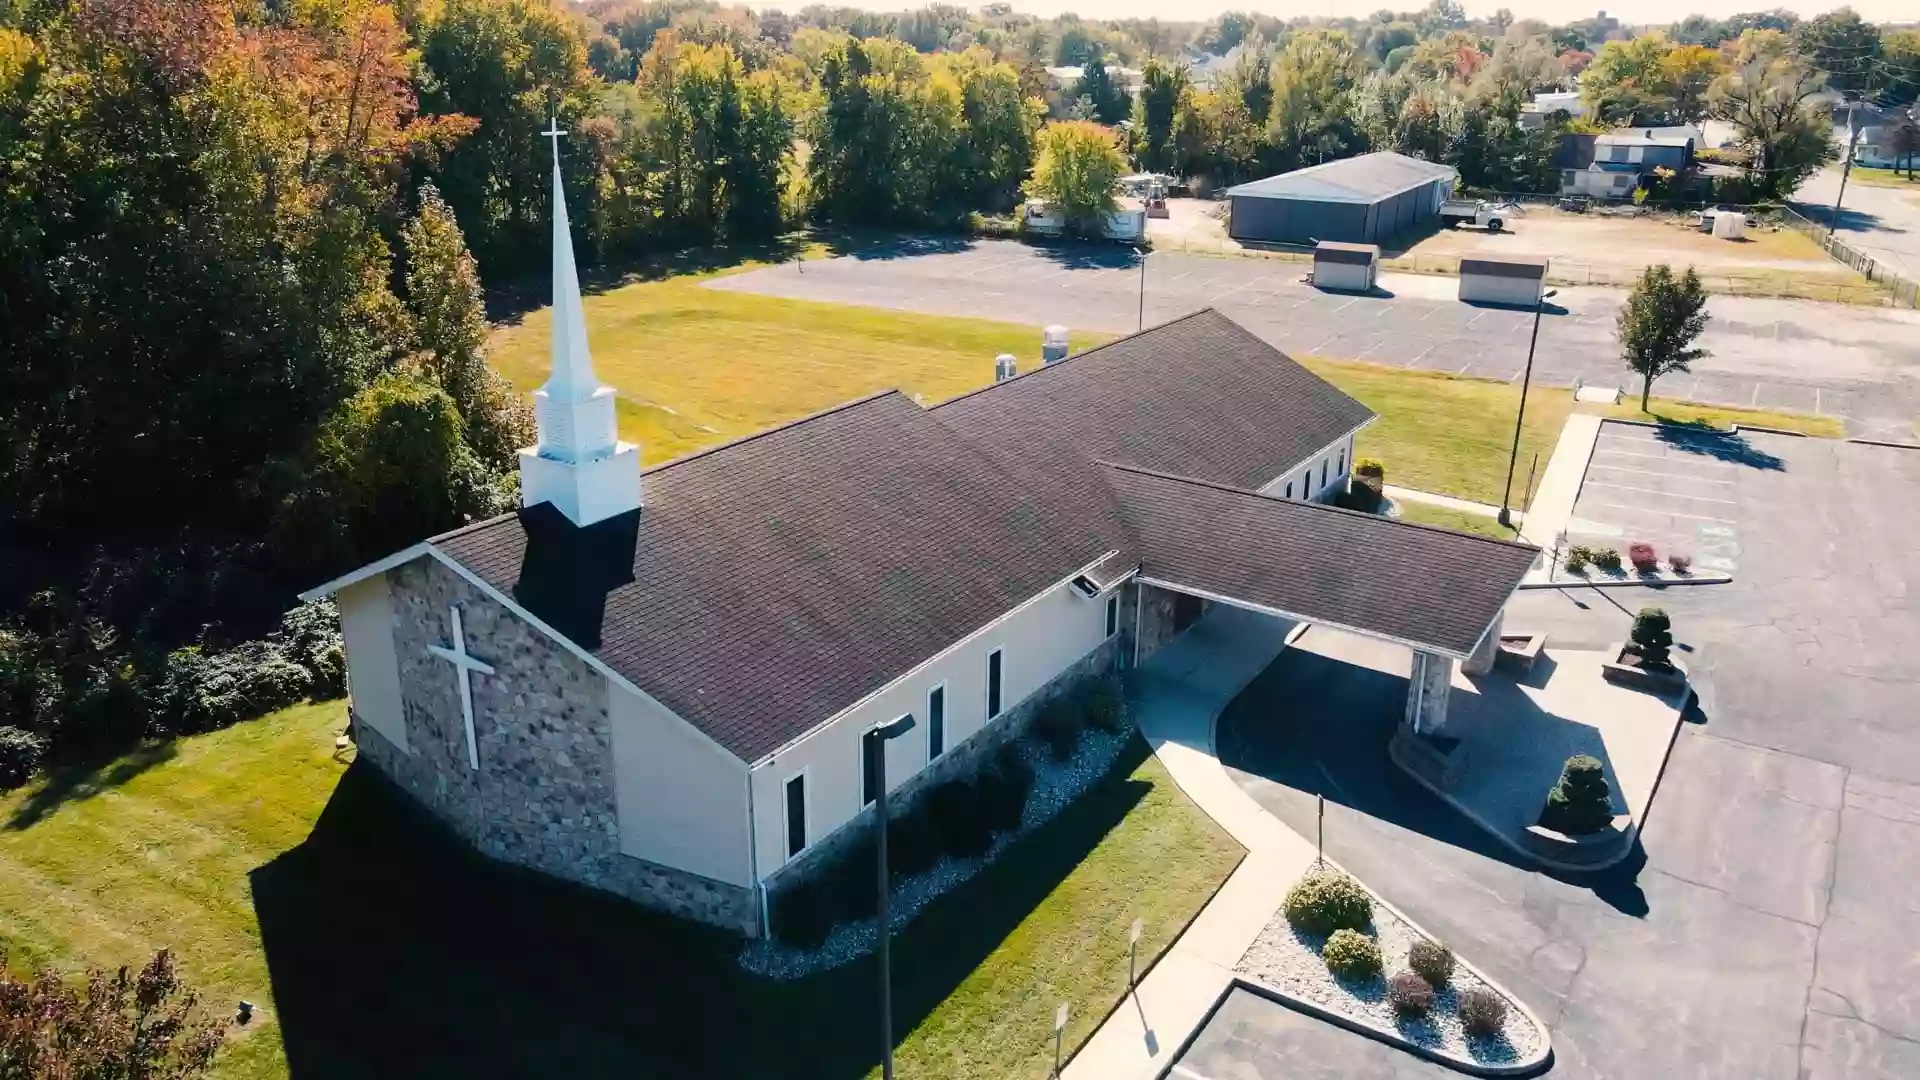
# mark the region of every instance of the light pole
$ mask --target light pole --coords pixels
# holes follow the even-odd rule
[[[881,1020],[883,1044],[883,1077],[887,1080],[893,1079],[890,968],[890,918],[888,852],[887,846],[888,800],[885,760],[885,743],[905,734],[916,725],[910,714],[869,730],[864,736],[864,749],[875,780],[876,792],[876,820],[878,879],[878,954],[881,973]]]
[[[1509,471],[1505,485],[1498,520],[1502,526],[1511,527],[1511,517],[1509,505],[1511,485],[1517,463],[1518,447],[1523,426],[1526,401],[1530,386],[1531,372],[1543,308],[1546,301],[1557,295],[1557,290],[1546,290],[1535,303],[1535,314],[1526,365],[1524,370],[1522,391],[1517,414],[1515,431],[1510,456]]]
[[[1146,282],[1147,254],[1135,246],[1132,250],[1139,259],[1140,264],[1139,301],[1136,331],[1144,329],[1144,291]]]

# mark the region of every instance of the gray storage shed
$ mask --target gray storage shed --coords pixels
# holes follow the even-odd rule
[[[1377,245],[1321,241],[1315,246],[1312,279],[1313,286],[1324,289],[1364,292],[1370,291],[1375,285],[1380,250]]]
[[[1229,203],[1228,236],[1241,241],[1306,244],[1319,240],[1359,243],[1378,243],[1434,217],[1457,181],[1457,172],[1451,167],[1383,151],[1316,165],[1228,189]]]
[[[1460,301],[1526,306],[1534,305],[1542,300],[1548,259],[1542,256],[1508,255],[1495,257],[1469,257],[1461,259],[1459,265],[1459,297]]]

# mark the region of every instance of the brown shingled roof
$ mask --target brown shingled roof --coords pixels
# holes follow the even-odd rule
[[[1104,466],[1142,558],[1141,577],[1250,603],[1315,622],[1364,631],[1457,656],[1469,655],[1538,555],[1537,548],[1117,465]]]

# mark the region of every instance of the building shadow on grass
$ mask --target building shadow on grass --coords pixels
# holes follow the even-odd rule
[[[1272,782],[1261,803],[1304,837],[1316,835],[1316,797],[1439,842],[1527,872],[1538,872],[1588,890],[1619,911],[1637,917],[1647,913],[1646,901],[1635,880],[1644,859],[1636,855],[1613,869],[1591,873],[1548,872],[1513,852],[1464,815],[1404,773],[1389,757],[1388,744],[1405,711],[1408,677],[1299,649],[1289,649],[1244,689],[1218,718],[1215,745],[1224,766]],[[1329,856],[1339,862],[1344,844],[1372,842],[1380,834],[1369,832],[1357,838],[1349,833],[1327,848]]]
[[[78,763],[57,769],[32,791],[8,819],[6,828],[17,831],[30,828],[64,806],[83,801],[109,790],[122,786],[140,774],[175,757],[178,751],[172,740],[144,744],[127,754],[90,763]]]
[[[878,1065],[876,971],[871,957],[791,983],[747,976],[736,963],[740,938],[654,913],[613,897],[490,862],[450,838],[424,812],[363,763],[349,769],[307,840],[249,875],[286,1052],[293,1080],[345,1077],[799,1077],[856,1080]],[[1138,740],[1109,778],[950,895],[931,905],[893,943],[894,1029],[899,1038],[911,1032],[1143,798],[1151,786],[1128,775],[1147,752]]]

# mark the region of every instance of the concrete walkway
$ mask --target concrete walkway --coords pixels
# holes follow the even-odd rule
[[[1548,465],[1532,500],[1519,538],[1550,552],[1558,534],[1567,529],[1599,435],[1602,417],[1574,412],[1568,416]]]
[[[1231,700],[1284,650],[1295,624],[1218,604],[1201,620],[1129,676],[1129,704],[1140,729],[1181,790],[1247,850],[1247,856],[1210,903],[1064,1070],[1064,1080],[1151,1080],[1167,1067],[1230,985],[1236,963],[1272,917],[1286,890],[1315,860],[1312,843],[1282,824],[1234,782],[1213,754],[1215,719]]]
[[[1447,495],[1383,484],[1383,494],[1397,502],[1413,502],[1447,508],[1466,513],[1497,518],[1500,508],[1491,504],[1462,499]],[[1515,521],[1524,519],[1524,512],[1512,509],[1510,515]]]

